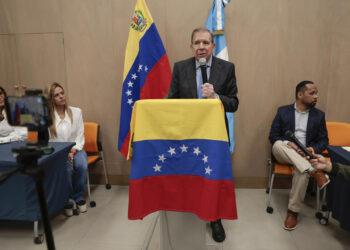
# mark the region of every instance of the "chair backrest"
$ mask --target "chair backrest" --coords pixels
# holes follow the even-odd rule
[[[329,145],[342,146],[350,146],[350,125],[349,123],[341,122],[326,122],[326,124],[328,132],[329,141]]]
[[[31,142],[37,142],[38,140],[38,136],[37,131],[28,131],[28,137],[26,141]]]
[[[85,139],[84,150],[88,153],[96,153],[99,151],[98,142],[99,130],[99,126],[97,123],[91,122],[84,122],[84,135]]]

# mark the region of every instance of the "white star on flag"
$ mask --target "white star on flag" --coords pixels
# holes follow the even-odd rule
[[[159,161],[162,161],[164,164],[164,162],[166,158],[165,159],[164,154],[157,156],[159,157]]]
[[[144,65],[139,65],[138,70],[138,72],[142,70],[143,66]]]
[[[137,79],[137,75],[136,74],[132,74],[132,79],[135,79],[133,80]]]
[[[176,148],[172,148],[170,147],[169,151],[168,151],[171,155],[176,154],[175,149]]]
[[[187,150],[188,146],[187,148],[184,144],[180,147],[182,153],[183,152],[187,152]]]
[[[194,147],[194,152],[192,152],[198,156],[201,152],[199,149],[199,147],[195,148]]]
[[[210,175],[212,170],[209,165],[206,169],[205,167],[205,174],[206,174]]]
[[[149,71],[148,70],[148,67],[146,65],[144,68],[145,72]]]
[[[127,97],[128,96],[132,95],[132,91],[131,90],[127,90],[126,93]]]
[[[126,84],[128,84],[128,87],[133,87],[133,85],[134,83],[130,81]]]
[[[133,102],[133,100],[132,99],[128,99],[127,103],[131,105]]]
[[[156,164],[154,167],[153,167],[155,172],[161,172],[161,166],[160,166]]]
[[[203,159],[202,159],[204,162],[205,163],[209,162],[208,161],[208,156],[204,155]]]

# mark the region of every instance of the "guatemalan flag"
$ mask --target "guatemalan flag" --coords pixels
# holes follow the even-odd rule
[[[225,13],[224,9],[226,5],[231,1],[229,0],[214,0],[212,7],[207,19],[205,27],[213,33],[214,37],[214,42],[216,45],[213,55],[221,59],[228,61],[229,59],[227,47],[226,40],[224,32],[225,20]],[[234,114],[231,112],[227,112],[226,115],[228,122],[229,127],[230,147],[230,152],[233,153],[234,151],[235,140],[234,135]]]
[[[135,102],[140,99],[150,99],[163,98],[168,92],[171,80],[171,70],[167,55],[151,15],[144,0],[137,0],[135,10],[131,22],[125,57],[122,94],[121,110],[119,134],[118,150],[127,158],[130,135],[130,123],[132,111]]]
[[[234,184],[228,139],[226,130],[224,108],[219,99],[167,99],[165,100],[141,100],[135,103],[131,124],[131,140],[128,158],[132,160],[129,189],[129,206],[128,219],[140,219],[153,212],[161,210],[195,213],[201,220],[214,221],[218,219],[236,219],[237,215]]]

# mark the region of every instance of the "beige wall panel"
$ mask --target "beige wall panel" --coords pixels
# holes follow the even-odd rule
[[[337,36],[338,40],[333,42],[332,47],[332,59],[330,69],[333,74],[329,78],[327,110],[326,118],[330,121],[341,121],[350,123],[350,100],[349,96],[350,90],[350,72],[349,68],[350,62],[350,37],[348,34],[347,37],[343,36],[344,37]]]
[[[4,87],[8,94],[14,94],[13,86],[19,82],[18,75],[17,59],[16,44],[16,40],[14,35],[0,35],[0,86]]]
[[[14,27],[13,29],[14,23],[14,19],[13,14],[14,16],[14,11],[11,4],[11,1],[7,0],[0,0],[0,34],[9,34],[14,32]]]
[[[50,34],[24,34],[16,35],[19,64],[20,78],[21,84],[25,84],[29,88],[45,88],[48,83],[55,81],[65,83],[66,79],[63,45],[63,38],[61,33],[52,33]]]
[[[60,4],[60,0],[5,0],[8,5],[9,5],[13,15],[13,21],[14,23],[13,28],[15,33],[32,33],[57,32],[61,32],[61,21]]]
[[[334,7],[336,15],[334,16],[332,29],[331,64],[329,69],[332,74],[330,74],[328,81],[327,117],[328,120],[333,121],[337,121],[350,122],[350,100],[349,96],[350,90],[350,72],[349,68],[350,62],[350,14],[350,1],[342,0],[336,5]]]

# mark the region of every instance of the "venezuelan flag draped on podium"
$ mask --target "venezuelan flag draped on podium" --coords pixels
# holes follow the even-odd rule
[[[201,219],[209,221],[214,221],[218,219],[236,219],[237,215],[232,167],[224,115],[224,110],[220,100],[212,99],[170,99],[166,100],[141,100],[135,103],[131,123],[131,138],[128,159],[132,159],[129,192],[129,219],[140,219],[153,212],[161,210],[184,212],[191,212],[195,214]]]
[[[126,157],[128,153],[128,149],[130,136],[130,123],[132,111],[135,102],[140,99],[159,99],[164,97],[168,92],[171,79],[171,70],[167,55],[151,15],[144,0],[137,0],[135,10],[131,22],[125,57],[123,79],[120,123],[118,143],[118,150]]]

